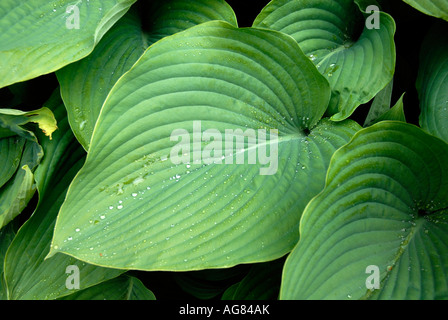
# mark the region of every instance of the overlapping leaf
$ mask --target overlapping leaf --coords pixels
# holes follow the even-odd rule
[[[421,63],[419,67],[419,73],[417,81],[417,88],[419,92],[421,114],[420,115],[420,123],[421,127],[430,133],[448,142],[448,41],[447,36],[448,28],[445,23],[441,23],[432,28],[424,41],[420,56]]]
[[[226,21],[235,26],[237,26],[236,16],[233,10],[227,2],[223,0],[166,0],[164,1],[156,1],[152,3],[152,7],[148,19],[148,37],[151,44],[161,39],[205,22],[216,20]]]
[[[155,43],[117,83],[106,100],[94,131],[86,163],[73,182],[58,217],[50,255],[62,252],[98,265],[130,269],[157,270],[192,270],[233,266],[237,264],[270,260],[285,255],[297,241],[299,219],[307,201],[322,189],[329,160],[334,151],[347,142],[360,126],[351,121],[336,123],[320,119],[328,104],[330,93],[328,83],[290,37],[278,32],[251,28],[239,29],[225,22],[213,21],[189,29]],[[242,148],[217,146],[220,136],[227,130],[235,130],[237,136],[253,133],[261,138],[255,146],[246,139]],[[191,153],[197,154],[199,141],[201,161],[186,160],[175,162],[177,148],[191,147]],[[193,128],[197,129],[195,135],[214,134],[207,139],[203,137],[192,144],[178,142],[193,135]],[[248,155],[263,154],[271,158],[253,164],[248,162]],[[242,155],[246,161],[240,165],[236,160]]]
[[[28,80],[55,71],[68,64],[78,60],[88,55],[106,32],[129,8],[137,0],[97,0],[93,1],[67,0],[37,0],[33,1],[21,0],[3,0],[0,9],[0,88],[18,82]]]
[[[378,12],[376,17],[370,15],[375,13],[366,14],[366,19],[378,18],[378,26],[369,26],[353,0],[315,0],[311,1],[295,0],[273,0],[265,7],[254,22],[254,26],[277,30],[291,35],[299,44],[304,53],[308,55],[329,82],[332,89],[332,95],[328,111],[334,121],[339,121],[345,119],[351,115],[358,106],[369,101],[391,81],[395,68],[395,47],[394,43],[395,23],[391,16],[383,12]]]
[[[308,204],[301,222],[301,239],[287,260],[284,270],[281,299],[353,299],[368,298],[391,299],[447,299],[448,292],[448,145],[417,127],[402,122],[384,121],[358,132],[349,144],[340,149],[334,154],[328,173],[325,189]],[[370,272],[369,265],[378,267],[378,289],[373,291],[366,285]]]
[[[35,212],[20,229],[8,250],[5,262],[5,276],[9,294],[9,299],[52,299],[73,293],[66,285],[67,276],[66,271],[68,266],[74,265],[79,268],[80,288],[83,289],[117,276],[124,271],[100,268],[84,263],[68,256],[59,254],[49,259],[43,260],[50,249],[50,243],[57,214],[65,196],[69,184],[84,162],[85,153],[80,145],[76,141],[69,127],[66,112],[59,95],[58,90],[46,105],[55,112],[59,125],[59,130],[55,132],[54,140],[43,139],[43,146],[45,155],[35,173],[35,177],[39,194],[39,203]]]
[[[234,12],[226,2],[221,0],[198,0],[194,1],[176,0],[153,2],[154,10],[146,14],[133,10],[124,16],[104,37],[89,56],[60,70],[56,73],[61,87],[61,94],[67,109],[71,126],[79,142],[88,150],[90,141],[94,127],[102,106],[110,90],[116,82],[140,57],[148,46],[160,39],[186,29],[197,24],[213,20],[223,20],[236,25]],[[149,21],[149,31],[143,31],[140,16]]]
[[[448,21],[448,3],[444,0],[402,0],[418,10],[424,13],[435,17],[444,19],[444,20]]]
[[[131,68],[147,47],[146,38],[142,32],[138,16],[132,11],[125,15],[103,38],[89,56],[56,72],[61,88],[61,95],[64,101],[68,114],[70,125],[75,135],[84,148],[88,151],[91,135],[102,106],[110,90],[119,78]]]
[[[18,135],[29,140],[37,142],[35,135],[33,132],[23,127],[29,123],[36,123],[45,134],[51,138],[52,133],[57,129],[57,123],[52,113],[49,109],[45,107],[37,110],[26,112],[20,110],[10,109],[0,109],[0,138],[10,137]]]
[[[28,140],[25,143],[18,168],[14,175],[0,189],[0,229],[16,217],[24,210],[35,193],[36,189],[34,178],[34,172],[39,164],[43,155],[42,147],[36,142]]]

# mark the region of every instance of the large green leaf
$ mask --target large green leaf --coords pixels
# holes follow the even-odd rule
[[[347,142],[360,127],[352,121],[336,123],[320,119],[328,104],[330,93],[328,83],[290,37],[279,32],[249,28],[239,29],[225,22],[212,21],[165,38],[153,45],[117,83],[106,100],[94,131],[86,163],[73,182],[58,216],[50,256],[60,251],[97,265],[129,269],[160,270],[188,270],[229,267],[237,264],[271,260],[282,256],[292,248],[298,239],[298,224],[302,211],[309,199],[322,189],[329,160],[334,151]],[[217,145],[219,136],[197,139],[198,135],[237,130],[236,134],[244,139],[244,132],[259,134],[258,144],[249,143],[247,138],[239,147]],[[204,158],[179,160],[177,149],[189,147],[198,155],[198,143]],[[252,164],[247,161],[249,152],[270,157]],[[183,140],[192,135],[192,128],[196,129],[193,143],[179,143],[179,131]],[[242,154],[246,160],[243,164],[236,161]],[[214,154],[205,152],[214,146]],[[279,130],[277,140],[273,129]]]
[[[448,29],[445,22],[435,25],[429,32],[422,45],[419,72],[417,82],[417,88],[419,93],[421,113],[420,116],[420,123],[421,127],[430,133],[448,142],[448,41],[447,37]]]
[[[160,0],[152,2],[151,11],[148,19],[148,37],[151,44],[161,39],[205,22],[216,20],[226,21],[235,26],[237,26],[236,16],[233,10],[227,2],[223,0]]]
[[[445,0],[402,0],[405,2],[420,11],[424,13],[435,17],[444,19],[444,20],[448,21],[448,2]]]
[[[25,139],[15,136],[16,137],[1,138],[0,141],[0,187],[2,187],[14,174],[19,166],[25,142]]]
[[[394,42],[395,24],[393,18],[383,12],[378,13],[379,29],[368,27],[358,7],[353,0],[273,0],[265,7],[255,20],[254,26],[277,30],[291,35],[299,44],[301,48],[316,65],[319,70],[328,80],[332,89],[332,95],[328,111],[334,121],[339,121],[345,119],[351,115],[358,106],[369,101],[391,81],[395,68],[395,47]]]
[[[132,11],[127,14],[109,30],[90,55],[80,61],[71,64],[56,73],[61,87],[61,95],[66,106],[71,127],[79,142],[88,151],[91,135],[102,106],[110,90],[119,78],[131,68],[147,47],[146,39],[140,27],[140,21],[136,13]]]
[[[100,0],[90,1],[68,0],[36,0],[32,1],[22,0],[3,0],[0,9],[0,88],[14,83],[31,79],[41,75],[50,73],[70,63],[78,60],[88,55],[106,32],[129,8],[137,0]]]
[[[110,90],[116,82],[141,56],[150,43],[183,30],[200,23],[212,20],[226,20],[236,25],[234,12],[226,2],[221,0],[198,0],[194,1],[176,0],[153,1],[154,11],[150,11],[150,16],[147,20],[151,21],[148,34],[142,30],[141,22],[136,10],[131,10],[110,30],[105,35],[89,56],[60,70],[56,73],[61,87],[61,94],[67,109],[71,126],[77,138],[86,150],[88,150],[93,130],[102,106]]]
[[[57,214],[65,196],[69,184],[84,162],[85,153],[81,146],[77,143],[69,127],[65,108],[57,91],[47,103],[46,105],[54,111],[59,124],[59,130],[55,133],[52,142],[45,138],[43,145],[45,156],[36,171],[35,176],[39,197],[38,207],[33,214],[20,229],[7,252],[5,267],[5,274],[9,299],[52,299],[73,293],[71,289],[66,287],[66,281],[69,275],[66,271],[68,266],[77,266],[79,270],[79,277],[80,289],[86,288],[119,275],[124,271],[100,268],[84,263],[68,256],[59,254],[49,259],[44,259],[49,250],[55,222]]]
[[[281,293],[281,299],[353,299],[368,298],[391,299],[447,299],[448,293],[448,145],[441,140],[426,133],[419,128],[402,122],[384,121],[358,132],[349,143],[334,154],[328,172],[325,189],[309,203],[302,216],[300,241],[289,256],[285,265]],[[372,291],[366,284],[371,273],[369,266],[377,266],[379,289]]]

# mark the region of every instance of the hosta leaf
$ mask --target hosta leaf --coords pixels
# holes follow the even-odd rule
[[[51,111],[47,108],[43,107],[43,108],[33,111],[26,112],[13,109],[0,109],[0,138],[8,137],[18,135],[29,140],[37,142],[35,135],[33,132],[23,127],[25,125],[32,122],[38,124],[39,128],[51,139],[53,133],[57,128],[57,123]]]
[[[27,140],[25,144],[23,152],[18,169],[12,178],[0,188],[0,228],[6,225],[23,211],[33,196],[36,190],[33,173],[40,162],[43,155],[41,146],[35,142]]]
[[[74,292],[66,287],[66,281],[69,275],[66,271],[68,266],[76,265],[79,269],[80,290],[117,276],[124,271],[100,268],[78,261],[71,257],[59,254],[49,259],[44,259],[49,250],[55,221],[61,204],[64,199],[68,186],[72,179],[84,162],[85,153],[80,145],[76,141],[69,128],[67,116],[58,91],[46,103],[54,112],[59,124],[59,129],[55,134],[52,141],[47,139],[43,141],[45,156],[36,171],[35,175],[39,196],[38,206],[34,213],[20,229],[16,237],[8,250],[5,265],[5,275],[10,299],[52,299],[72,293]]]
[[[85,289],[60,299],[63,300],[156,300],[155,295],[148,289],[144,285],[140,280],[134,277],[126,275],[122,275],[118,277],[107,281],[86,289]]]
[[[17,169],[19,165],[21,158],[25,142],[25,139],[15,136],[16,137],[1,138],[0,141],[0,188],[13,176]]]
[[[392,299],[438,299],[448,297],[448,145],[413,125],[394,121],[384,121],[358,132],[349,143],[334,154],[328,171],[325,189],[308,204],[302,217],[300,241],[289,256],[285,265],[281,293],[281,299],[352,299],[369,298]],[[377,267],[377,290],[371,291],[373,281],[369,278],[370,266]]]
[[[448,4],[446,0],[402,0],[405,2],[420,11],[424,13],[435,17],[444,19],[444,20],[448,21]]]
[[[108,31],[89,56],[77,62],[71,64],[56,72],[61,88],[61,95],[66,106],[71,127],[75,135],[84,148],[88,150],[93,129],[103,104],[110,90],[116,82],[137,60],[143,53],[147,46],[146,39],[141,29],[139,17],[133,10],[129,12]]]
[[[88,55],[104,34],[129,8],[137,0],[100,0],[90,1],[68,0],[37,0],[33,1],[21,0],[3,0],[0,10],[0,88],[14,83],[31,79],[41,75],[50,73],[70,63],[78,60]]]
[[[226,21],[237,27],[236,15],[230,5],[225,0],[160,0],[152,3],[152,7],[148,21],[148,35],[151,44],[165,37],[187,29],[196,25],[206,22],[216,20]]]
[[[420,58],[421,56],[417,84],[417,88],[419,93],[421,114],[420,115],[420,123],[421,127],[430,133],[448,142],[448,41],[447,36],[448,28],[445,24],[438,24],[430,30],[430,32],[423,43]]]
[[[238,29],[225,22],[214,21],[205,23],[164,39],[153,45],[117,83],[106,100],[94,131],[86,163],[73,182],[58,217],[50,256],[60,251],[97,265],[129,269],[158,270],[191,270],[229,267],[237,264],[270,260],[280,257],[290,250],[299,237],[297,227],[304,205],[323,187],[326,168],[333,152],[348,141],[360,126],[351,121],[336,124],[327,120],[319,121],[326,108],[330,94],[328,84],[289,36],[270,30]],[[260,143],[254,146],[246,141],[238,148],[221,146],[216,147],[213,155],[206,152],[212,144],[203,139],[192,144],[194,149],[200,144],[202,159],[178,161],[178,148],[190,147],[190,143],[180,144],[176,134],[182,129],[186,140],[195,128],[195,139],[205,131],[225,134],[225,130],[242,130],[236,135],[260,133]],[[257,150],[271,159],[257,163],[237,163],[236,157],[254,155]],[[274,130],[278,130],[277,149]],[[267,136],[265,142],[261,137],[264,132]],[[70,236],[74,241],[63,242]]]
[[[154,9],[146,20],[152,21],[147,34],[142,29],[141,22],[136,10],[131,10],[107,33],[89,56],[60,70],[56,73],[61,87],[61,93],[68,112],[70,124],[77,138],[87,151],[94,127],[102,106],[110,90],[116,82],[141,56],[150,43],[183,30],[200,23],[216,19],[227,20],[236,24],[234,12],[226,2],[221,0],[208,1],[202,0],[191,1],[179,0],[153,2]]]
[[[379,11],[379,24],[378,29],[368,27],[357,6],[353,0],[273,0],[265,7],[255,20],[254,26],[277,30],[291,35],[299,44],[304,53],[310,57],[320,71],[328,80],[332,89],[332,95],[328,111],[334,121],[339,121],[345,119],[351,115],[358,106],[369,101],[391,81],[395,70],[395,47],[394,42],[395,24],[393,19],[387,14]]]

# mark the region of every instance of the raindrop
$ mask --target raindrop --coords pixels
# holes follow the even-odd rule
[[[81,122],[79,126],[80,130],[83,130],[87,122],[87,120],[85,120]]]
[[[134,178],[133,185],[137,185],[143,182],[145,180],[141,177],[139,177],[135,179]]]

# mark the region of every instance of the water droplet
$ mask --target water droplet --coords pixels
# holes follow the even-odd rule
[[[139,194],[137,193],[132,193],[132,196],[135,197]]]
[[[102,218],[102,220],[106,218],[105,215],[101,215],[100,218],[101,220]]]
[[[109,208],[111,211],[114,207],[115,206],[109,206]]]
[[[79,126],[80,130],[83,130],[87,122],[87,120],[85,120],[81,122]]]
[[[137,185],[143,182],[144,180],[145,179],[141,177],[137,177],[135,180],[134,178],[133,185]]]
[[[123,205],[118,205],[117,208],[119,210],[121,210],[123,207]]]
[[[76,232],[80,232],[80,228],[76,228],[75,230]]]

